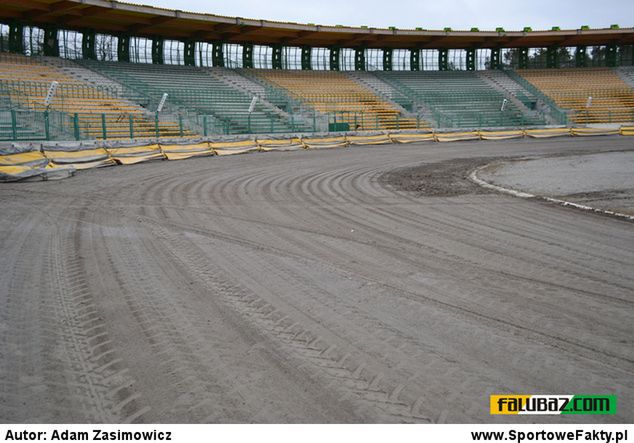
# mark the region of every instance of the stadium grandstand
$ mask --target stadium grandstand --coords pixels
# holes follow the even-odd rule
[[[613,25],[609,28],[535,31],[527,27],[519,31],[471,29],[467,31],[329,26],[275,22],[193,13],[104,0],[4,0],[0,10],[0,137],[1,141],[180,138],[235,134],[301,134],[344,131],[459,130],[632,123],[634,119],[634,29]]]

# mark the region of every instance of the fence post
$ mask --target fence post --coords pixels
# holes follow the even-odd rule
[[[101,114],[102,120],[102,138],[104,141],[107,137],[106,118],[105,113],[103,113]]]
[[[249,111],[248,115],[247,126],[247,133],[251,134],[251,114]]]
[[[12,137],[15,142],[17,139],[17,117],[16,112],[15,110],[11,110],[11,115],[12,133]]]
[[[208,121],[208,117],[209,116],[205,115],[203,117],[203,134],[206,138],[208,135],[208,130],[207,125]]]
[[[80,140],[80,132],[79,127],[78,114],[76,113],[74,113],[73,118],[73,127],[75,139],[78,140],[76,141]]]
[[[183,137],[183,120],[182,115],[179,114],[179,131],[180,137]]]
[[[129,127],[130,139],[134,139],[134,122],[133,115],[131,114],[129,114]]]
[[[158,111],[156,112],[155,113],[155,133],[157,140],[159,137],[159,115]]]
[[[378,130],[379,126],[379,117],[377,113],[375,116],[376,117],[375,120],[375,130]]]
[[[47,141],[50,140],[50,126],[49,111],[47,108],[44,113],[44,119],[45,133],[45,137]]]
[[[316,132],[316,112],[317,111],[313,110],[313,132]]]

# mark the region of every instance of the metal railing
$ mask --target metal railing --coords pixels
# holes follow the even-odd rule
[[[45,111],[41,112],[13,109],[0,110],[0,141],[29,141],[42,140],[69,139],[71,136],[68,131],[66,116],[64,113],[53,111]]]
[[[513,70],[509,68],[502,71],[508,75],[513,80],[520,85],[526,90],[542,101],[548,108],[550,114],[557,123],[563,125],[568,125],[568,117],[567,113],[559,108],[553,100],[532,84],[518,74]]]

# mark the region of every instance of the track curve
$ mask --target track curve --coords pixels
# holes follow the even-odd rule
[[[395,190],[379,179],[385,171],[422,162],[433,163],[463,158],[517,156],[634,148],[628,138],[609,137],[598,139],[431,144],[263,154],[146,164],[89,171],[62,182],[3,185],[0,189],[0,267],[0,422],[504,422],[510,419],[488,415],[488,396],[492,393],[616,393],[619,397],[618,416],[571,416],[565,421],[633,421],[634,403],[634,224],[498,194],[466,194],[449,197],[425,197]]]

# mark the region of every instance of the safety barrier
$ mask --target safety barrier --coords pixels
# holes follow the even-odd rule
[[[436,133],[435,136],[436,141],[441,142],[463,141],[472,140],[479,140],[480,138],[478,131],[471,131],[467,132],[463,132],[441,133]]]
[[[0,182],[10,182],[30,179],[51,180],[66,178],[74,174],[75,170],[72,166],[57,166],[50,164],[48,160],[40,150],[25,150],[21,151],[10,152],[4,155],[0,155]]]
[[[211,142],[210,146],[216,155],[228,155],[241,154],[251,152],[255,152],[259,150],[257,142],[253,139],[248,139],[246,140],[237,141],[221,142]]]
[[[48,160],[41,151],[31,151],[11,153],[0,156],[0,166],[20,166],[37,168],[40,167],[46,167],[48,164]]]
[[[371,135],[349,136],[346,137],[347,142],[351,145],[369,145],[388,144],[392,142],[388,134],[382,133],[381,134]]]
[[[168,160],[179,160],[201,156],[210,156],[214,155],[214,151],[210,147],[208,142],[199,142],[201,143],[189,144],[170,144],[168,145],[160,144],[160,149]]]
[[[571,134],[574,136],[587,136],[608,135],[617,135],[621,132],[619,128],[571,128]]]
[[[81,146],[75,147],[54,145],[56,146],[43,146],[43,154],[50,162],[50,164],[57,166],[72,166],[74,169],[79,170],[110,166],[116,165],[116,161],[112,158],[106,149],[102,147],[87,147]]]
[[[524,131],[526,136],[532,138],[545,138],[558,137],[562,136],[571,135],[569,128],[549,128],[545,129],[533,129]]]
[[[129,165],[152,160],[165,158],[158,144],[150,144],[143,146],[133,146],[111,147],[106,148],[112,159],[118,163],[124,165]]]
[[[345,136],[338,136],[339,137],[307,138],[302,138],[302,142],[306,148],[318,149],[323,148],[342,148],[347,146],[348,142]]]
[[[518,138],[522,138],[525,136],[524,131],[520,130],[513,130],[509,131],[478,131],[480,139],[485,140],[505,140]]]
[[[33,178],[48,180],[71,176],[77,170],[121,164],[126,165],[159,159],[176,160],[202,156],[241,154],[251,152],[285,151],[305,149],[344,148],[351,145],[375,145],[389,143],[403,144],[427,141],[444,142],[472,140],[503,140],[527,137],[532,138],[542,138],[566,136],[586,136],[615,135],[634,136],[634,126],[624,126],[619,129],[613,128],[548,128],[524,130],[449,132],[384,132],[365,135],[354,134],[337,136],[311,137],[240,139],[217,141],[198,140],[193,142],[165,144],[159,142],[142,145],[131,143],[113,143],[102,145],[50,145],[44,144],[36,148],[32,144],[22,148],[0,148],[0,181],[16,181]]]
[[[287,151],[304,149],[305,147],[300,137],[295,137],[288,139],[263,139],[257,138],[256,141],[258,145],[260,151],[266,152],[271,151]]]
[[[425,133],[394,133],[388,134],[390,140],[394,143],[406,144],[409,143],[415,143],[425,141],[435,141],[435,136],[433,132],[429,132]]]

